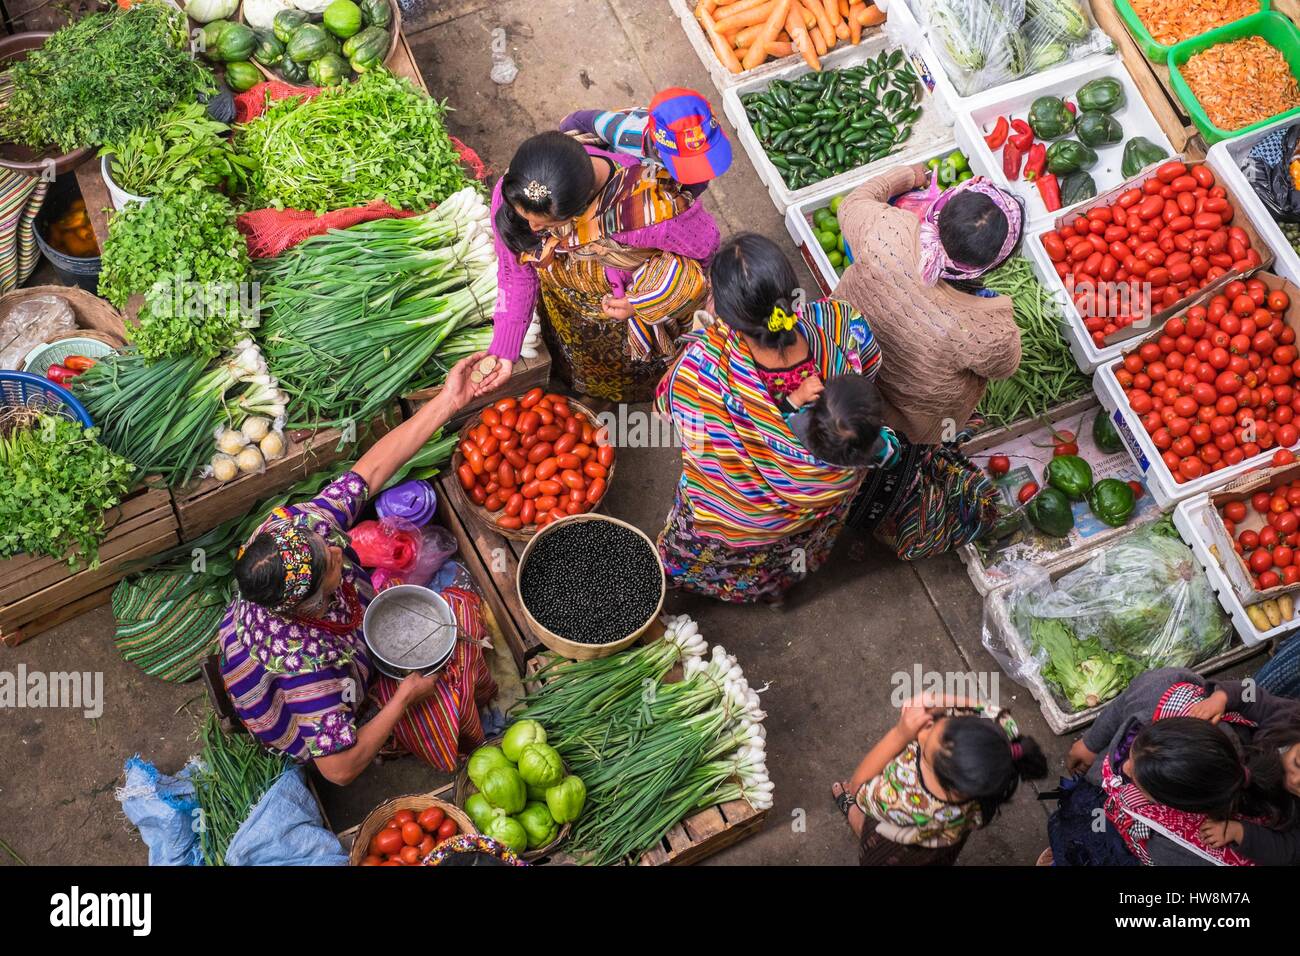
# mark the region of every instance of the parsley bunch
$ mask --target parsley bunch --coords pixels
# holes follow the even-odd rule
[[[107,141],[119,141],[135,128],[148,125],[176,103],[194,99],[198,93],[215,89],[211,71],[196,61],[189,48],[186,17],[177,7],[159,0],[141,0],[127,10],[114,9],[84,17],[52,35],[43,46],[6,71],[12,82],[12,94],[0,115],[0,138],[39,149],[53,145],[65,152]]]
[[[76,548],[68,557],[69,568],[76,568],[78,550],[92,569],[98,565],[98,547],[105,533],[104,512],[118,505],[131,486],[136,467],[95,440],[97,431],[57,416],[22,410],[8,413],[5,421],[0,423],[0,559],[23,553],[42,554],[58,559]]]
[[[455,193],[467,184],[465,172],[444,125],[446,107],[404,79],[380,69],[364,73],[354,82],[327,87],[309,101],[291,97],[271,104],[266,112],[236,133],[236,151],[252,160],[249,207],[291,208],[319,213],[360,205],[380,199],[400,209],[423,210]]]
[[[245,327],[255,322],[251,307],[253,299],[248,285],[249,265],[246,241],[235,226],[235,209],[226,197],[193,180],[181,187],[167,187],[147,203],[131,203],[111,217],[103,254],[98,292],[121,310],[133,294],[142,294],[145,300],[130,334],[140,353],[149,360],[184,354],[212,357],[235,344]]]

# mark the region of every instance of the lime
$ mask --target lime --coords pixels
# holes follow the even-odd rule
[[[959,149],[953,151],[944,158],[944,163],[951,166],[957,173],[969,169],[967,158]]]
[[[839,237],[828,231],[820,230],[816,232],[816,237],[822,249],[828,252],[837,248],[839,244]]]
[[[837,214],[845,196],[841,194],[836,196],[831,199],[829,206],[830,211],[834,214]]]
[[[974,173],[968,169],[960,173],[957,180],[959,182],[963,182],[974,178]]]
[[[827,250],[827,259],[831,266],[837,269],[841,268],[844,263],[844,258],[841,252],[836,249]]]

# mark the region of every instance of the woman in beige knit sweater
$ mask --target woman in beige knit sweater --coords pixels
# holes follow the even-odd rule
[[[927,168],[920,165],[894,168],[868,180],[846,197],[838,212],[842,235],[856,259],[844,274],[835,294],[863,314],[878,338],[885,359],[877,383],[887,402],[886,421],[915,444],[952,441],[967,424],[983,395],[988,380],[1010,377],[1020,364],[1020,340],[1009,297],[984,297],[972,293],[968,284],[1009,257],[1019,242],[1021,215],[1015,200],[983,179],[972,179],[943,194],[924,221],[911,212],[889,205],[890,198],[926,185]]]
[[[1015,199],[980,177],[946,191],[921,215],[888,204],[892,197],[926,185],[927,170],[920,165],[894,168],[865,182],[845,198],[838,212],[842,233],[855,258],[834,294],[861,312],[875,333],[884,359],[875,382],[884,401],[883,418],[902,438],[897,465],[869,470],[850,510],[847,526],[863,534],[874,534],[908,561],[949,551],[985,534],[997,521],[997,493],[988,478],[957,451],[956,442],[969,424],[989,380],[1013,375],[1020,362],[1020,338],[1009,297],[979,295],[978,277],[1005,261],[1019,244],[1023,215]]]

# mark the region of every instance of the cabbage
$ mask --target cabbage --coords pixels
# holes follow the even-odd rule
[[[196,22],[204,24],[218,20],[228,19],[234,16],[240,5],[239,0],[191,0],[185,7],[185,13]]]
[[[470,757],[467,766],[468,776],[475,786],[482,790],[484,779],[491,770],[499,768],[513,768],[513,764],[498,747],[489,745],[478,748]]]
[[[243,0],[242,12],[244,20],[251,28],[262,30],[268,30],[272,29],[275,16],[280,11],[294,8],[287,0]]]
[[[533,743],[525,746],[518,760],[518,772],[526,784],[530,784],[536,787],[550,787],[560,782],[564,775],[564,765],[558,751],[544,743]]]
[[[1058,619],[1037,618],[1031,622],[1030,639],[1033,646],[1047,656],[1040,670],[1043,677],[1056,688],[1075,710],[1093,707],[1118,695],[1141,669],[1135,661],[1123,654],[1108,654],[1095,639],[1080,643],[1070,628]]]
[[[540,723],[534,720],[520,720],[507,729],[502,740],[501,749],[505,756],[512,762],[517,762],[526,746],[532,743],[546,744],[547,738],[546,731]]]
[[[489,771],[479,786],[484,796],[491,805],[510,814],[516,813],[524,808],[526,801],[526,791],[524,782],[516,770],[509,767],[499,767]]]

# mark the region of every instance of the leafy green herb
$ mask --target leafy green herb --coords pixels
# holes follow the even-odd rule
[[[166,189],[146,203],[132,203],[111,217],[102,259],[99,293],[119,308],[124,308],[133,294],[144,294],[145,301],[130,335],[142,355],[149,360],[187,353],[209,358],[235,343],[245,326],[254,322],[246,280],[250,269],[246,241],[235,226],[235,208],[224,196],[193,181],[182,187]]]
[[[110,171],[113,179],[120,188],[134,195],[148,197],[165,187],[180,187],[195,179],[209,186],[223,188],[232,195],[241,192],[251,164],[246,157],[236,156],[226,135],[230,128],[209,116],[204,105],[193,102],[175,106],[155,124],[136,128],[119,141],[105,143],[100,155],[110,155]]]
[[[43,46],[6,71],[12,82],[12,94],[0,116],[0,138],[38,148],[54,145],[65,151],[124,138],[132,129],[150,124],[173,105],[215,88],[211,72],[195,60],[189,49],[186,17],[176,6],[156,0],[140,0],[128,10],[114,9],[82,18],[52,35]]]
[[[98,548],[105,532],[104,512],[118,505],[131,486],[135,467],[96,440],[97,431],[60,417],[23,410],[8,412],[0,425],[0,559],[23,553],[42,554],[57,559],[75,549],[68,557],[69,568],[76,568],[79,555],[93,568],[98,566]]]
[[[236,135],[236,150],[254,161],[249,195],[250,205],[324,212],[381,200],[401,209],[424,209],[464,187],[468,180],[444,125],[446,107],[407,81],[380,69],[365,73],[352,83],[327,88],[310,100],[291,98],[277,101],[260,117],[243,127]]]

